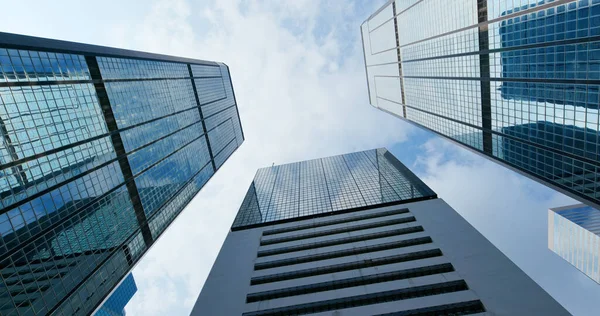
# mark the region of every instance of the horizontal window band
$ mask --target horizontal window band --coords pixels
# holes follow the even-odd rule
[[[424,276],[450,272],[454,271],[453,266],[449,263],[441,264],[390,272],[356,277],[307,285],[254,293],[248,295],[246,301],[248,303],[273,299],[333,290],[377,283],[393,281]]]
[[[66,80],[58,80],[36,81],[20,81],[0,82],[0,87],[12,87],[35,86],[47,86],[60,85],[83,84],[109,83],[114,82],[125,82],[156,81],[201,79],[222,78],[222,76],[208,76],[204,77],[173,77],[167,78],[163,77],[153,78],[132,78],[98,79],[88,79]]]
[[[263,284],[307,277],[332,273],[360,269],[384,265],[411,261],[442,256],[442,253],[440,249],[430,249],[432,250],[427,250],[378,258],[368,259],[322,267],[312,268],[263,276],[255,277],[251,278],[251,285]]]
[[[162,136],[129,152],[125,155],[120,155],[110,160],[77,175],[53,186],[49,187],[30,196],[23,200],[21,200],[8,206],[12,209],[37,198],[57,188],[67,184],[93,172],[103,168],[121,159],[127,159],[126,157],[157,142],[193,126],[194,125],[199,123],[202,121],[196,121],[177,130]],[[202,134],[197,137],[176,150],[177,151],[192,142],[204,136],[208,139],[208,135]],[[230,120],[229,118],[208,130],[210,132]],[[148,168],[136,174],[134,177],[146,171]],[[0,192],[0,196],[4,196],[5,192]],[[168,156],[164,156],[159,162],[165,159]],[[100,137],[96,137],[93,139],[106,137],[106,135]],[[234,139],[228,142],[228,144],[235,140],[235,136]],[[0,210],[0,214],[2,214],[4,210]],[[18,189],[12,188],[13,192]],[[41,153],[42,156],[48,153]],[[83,142],[88,142],[91,140],[87,140]],[[184,111],[192,110],[193,108]],[[34,157],[38,159],[38,156]]]
[[[409,76],[405,75],[401,78],[408,79],[421,79],[444,80],[476,81],[487,82],[510,82],[527,83],[550,84],[570,84],[574,85],[578,84],[587,85],[600,85],[600,80],[594,79],[562,79],[540,78],[515,78],[493,77],[459,77],[431,76]]]
[[[467,290],[468,288],[464,280],[453,281],[427,285],[401,289],[334,299],[302,304],[251,312],[243,313],[242,316],[273,316],[302,315],[368,305],[383,303],[420,297],[424,297]]]
[[[380,232],[355,236],[336,239],[306,244],[268,250],[259,251],[256,257],[262,257],[287,253],[292,252],[317,248],[329,246],[345,244],[355,242],[375,239],[419,232],[423,231],[422,225],[404,228],[391,230]]]
[[[473,301],[454,303],[422,308],[391,313],[381,314],[376,316],[420,316],[443,315],[465,315],[481,313],[485,312],[485,308],[480,300],[473,300]]]
[[[4,209],[0,210],[0,214],[4,213],[10,209],[13,209],[44,195],[52,191],[68,184],[87,175],[99,170],[115,162],[117,162],[121,159],[127,159],[127,156],[141,150],[154,144],[161,140],[162,140],[177,133],[198,123],[197,121],[175,131],[160,137],[144,145],[139,147],[124,155],[117,156],[97,166],[76,175],[64,181],[37,192],[29,196],[25,199],[15,202]],[[205,136],[203,133],[189,142],[162,158],[156,163],[138,173],[134,178],[173,154],[194,141]],[[16,188],[12,188],[13,192],[17,190]],[[3,191],[0,196],[3,196]]]
[[[303,234],[283,237],[265,240],[261,240],[260,245],[262,246],[280,243],[300,240],[331,235],[374,228],[381,227],[389,226],[399,224],[407,223],[416,221],[415,216],[411,216],[402,218],[382,221],[347,227],[342,227],[334,229],[324,231],[307,233]]]
[[[517,17],[521,16],[526,15],[533,12],[540,11],[563,4],[571,2],[573,0],[556,0],[553,2],[543,4],[520,11],[511,13],[506,15],[495,18],[491,20],[483,21],[482,22],[443,33],[426,38],[418,40],[405,44],[401,45],[401,48],[420,43],[429,41],[438,38],[465,31],[470,29],[477,28],[486,28],[487,30],[489,24],[511,19]]]
[[[481,127],[442,115],[425,110],[406,104],[401,104],[385,98],[377,97],[378,98],[424,113],[444,119],[476,129],[492,133],[492,134],[517,141],[534,147],[561,155],[593,165],[600,166],[600,162],[594,160],[586,157],[578,156],[568,152],[563,151],[528,140],[520,138],[497,131],[485,129]],[[413,120],[410,117],[405,119],[423,128],[426,128],[437,134],[441,135],[472,148],[473,147],[446,136],[441,133],[424,126],[420,123]],[[480,149],[474,148],[478,152],[482,152]],[[384,110],[388,113],[395,115],[394,113]],[[494,157],[486,154],[486,156]]]
[[[592,42],[600,41],[600,36],[591,36],[591,37],[572,39],[554,41],[514,46],[492,49],[462,53],[428,57],[412,59],[410,60],[403,60],[400,62],[405,63],[416,62],[440,59],[459,57],[469,56],[474,55],[481,55],[490,54],[532,49],[549,47],[554,46],[558,46],[578,44],[584,44]]]
[[[419,237],[421,238],[416,238],[379,244],[370,246],[366,246],[347,249],[297,257],[278,260],[260,263],[256,263],[254,267],[255,270],[260,270],[285,266],[316,261],[362,254],[400,248],[431,243],[432,239],[429,237]]]
[[[399,62],[390,62],[368,65],[365,67],[372,67],[402,63],[408,63],[426,61],[440,59],[452,58],[479,55],[484,55],[507,52],[526,50],[556,46],[561,46],[579,44],[585,44],[600,41],[600,36],[591,36],[591,37],[572,39],[554,41],[530,44],[491,49],[478,50],[462,53],[426,57],[407,60],[403,59]],[[398,47],[394,47],[381,52],[383,52],[398,49]],[[370,55],[372,56],[377,54],[377,53]]]
[[[33,160],[52,154],[56,153],[72,148],[106,137],[138,127],[147,124],[155,122],[159,120],[180,114],[188,111],[197,110],[198,107],[193,107],[179,111],[160,117],[155,118],[150,120],[126,127],[113,132],[109,132],[63,146],[59,147],[34,155],[26,157],[16,160],[0,165],[0,170],[2,170]],[[196,121],[196,123],[200,121]]]
[[[522,175],[539,182],[551,188],[580,201],[585,201],[595,207],[600,209],[600,199],[593,197],[575,189],[571,186],[564,185],[559,182],[545,178],[540,178],[539,175],[525,168],[520,167],[505,160],[486,153],[479,149],[425,126],[409,118],[405,118],[395,113],[382,108],[378,109],[396,117],[416,127],[424,129],[445,139],[474,153],[480,154],[484,157],[503,166],[521,174]],[[577,160],[583,161],[588,164],[599,164],[599,162],[591,162],[591,160],[583,157],[576,157],[566,152],[559,152],[558,150],[540,145],[537,146],[542,149]],[[511,139],[516,139],[515,137],[509,135],[505,135],[492,130],[491,134],[499,135]],[[532,145],[532,142],[517,139],[526,144]],[[418,110],[422,112],[428,111]],[[407,105],[402,105],[408,107]]]
[[[124,181],[100,196],[93,198],[92,200],[71,213],[69,217],[66,217],[47,227],[46,227],[37,234],[20,243],[20,247],[9,250],[0,257],[0,262],[13,255],[17,251],[24,248],[29,244],[63,223],[77,214],[79,214],[98,201],[116,191],[131,181],[135,181],[136,177],[152,168],[165,160],[181,150],[195,141],[205,136],[202,135],[183,145],[159,160],[144,169],[132,178],[124,179]],[[12,209],[39,197],[55,189],[67,185],[63,182],[62,184],[58,184],[28,198],[12,205],[11,208]],[[87,172],[81,174],[82,176],[102,168],[114,162],[119,159],[128,159],[124,156],[115,159],[103,164],[99,167]],[[204,165],[200,170],[189,179],[187,180],[186,184],[194,178],[204,167]],[[164,204],[157,208],[156,214],[166,204]],[[73,181],[79,178],[79,175],[77,178],[73,178],[67,182]],[[147,224],[151,219],[147,219]],[[1,210],[5,212],[9,210]],[[184,188],[182,187],[178,192]]]
[[[109,132],[99,135],[83,140],[59,147],[34,155],[11,161],[0,165],[0,170],[2,170],[33,160],[55,153],[79,146],[83,144],[109,136],[113,134],[125,131],[147,124],[166,118],[190,111],[194,110],[198,111],[199,107],[196,106],[155,118],[116,130],[116,131]],[[206,117],[203,119],[208,119],[220,113],[233,107],[238,107],[235,103]],[[217,99],[201,105],[204,106],[223,100],[225,99]]]
[[[105,265],[106,262],[118,251],[130,244],[141,231],[140,227],[131,233],[120,246],[111,248],[106,250],[101,251],[109,253],[107,257],[102,260],[88,275],[93,275],[98,270]],[[188,184],[192,182],[194,179],[209,163],[207,163],[189,179],[186,182],[179,190],[159,207],[158,210],[147,219],[147,224],[162,212],[159,211],[173,200],[178,197]],[[83,279],[78,284],[74,286],[72,290],[51,309],[48,314],[52,313],[58,308],[74,293],[84,284],[87,279]],[[141,257],[148,251],[152,245],[147,245],[137,257],[135,262],[138,262]],[[163,231],[153,240],[157,240],[165,232]],[[51,257],[48,261],[53,260],[57,257]],[[89,254],[98,253],[89,251]],[[179,215],[178,213],[173,220]],[[65,219],[66,220],[70,219],[70,217]],[[130,268],[134,266],[131,264]],[[209,179],[213,176],[211,175]]]
[[[171,63],[186,64],[214,67],[218,67],[225,64],[220,64],[216,62],[189,58],[172,56],[131,50],[66,41],[37,37],[7,33],[0,33],[0,47],[4,48],[48,52],[82,55],[92,55],[96,57],[102,57],[148,61],[154,61]]]
[[[328,226],[343,223],[375,218],[383,217],[400,214],[404,214],[410,211],[407,209],[400,209],[396,210],[393,210],[382,212],[373,213],[355,216],[350,216],[332,220],[305,224],[291,227],[287,227],[269,230],[264,231],[262,235],[264,236],[295,231],[313,228]]]

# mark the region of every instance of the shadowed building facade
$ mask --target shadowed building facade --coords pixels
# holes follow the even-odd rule
[[[0,34],[0,315],[88,315],[95,310],[196,194],[244,140],[228,66],[220,63],[10,34]]]
[[[382,148],[348,154],[264,168],[258,170],[193,309],[191,315],[232,315],[255,316],[295,315],[459,315],[488,313],[495,315],[570,315],[562,307],[450,207],[387,150]]]
[[[450,9],[444,0],[396,0],[388,2],[361,25],[368,87],[371,105],[440,135],[507,167],[583,202],[600,209],[600,186],[583,184],[600,183],[599,135],[600,127],[600,1],[564,1],[462,0],[453,2]]]

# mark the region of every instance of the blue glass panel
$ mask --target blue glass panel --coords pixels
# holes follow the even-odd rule
[[[194,77],[221,77],[221,70],[219,66],[213,65],[200,65],[192,64],[191,66],[192,72]]]
[[[198,171],[209,161],[208,149],[204,137],[200,137],[199,139],[195,140],[140,175],[135,180],[145,213],[150,216],[194,175]]]
[[[162,78],[180,78],[189,77],[189,71],[186,64],[182,63],[176,63],[136,59],[116,58],[104,57],[97,57],[98,62],[102,75],[103,79],[139,79]]]
[[[109,96],[113,112],[119,128],[123,128],[167,115],[190,108],[197,107],[192,85],[190,79],[184,79],[180,80],[167,80],[145,81],[123,82],[111,82],[105,84],[107,92]]]
[[[78,55],[48,52],[7,49],[0,48],[0,82],[29,81],[48,81],[79,80],[89,80],[90,76],[85,59],[82,55]]]
[[[235,228],[312,215],[405,200],[435,196],[431,190],[385,149],[378,149],[259,169],[246,195],[232,227]]]

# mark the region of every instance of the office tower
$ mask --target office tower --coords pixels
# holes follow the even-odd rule
[[[578,269],[594,281],[600,283],[599,257],[600,253],[600,211],[589,206],[580,204],[552,209],[548,210],[548,248]]]
[[[507,1],[465,0],[453,1],[451,6],[444,0],[399,0],[388,2],[361,25],[370,103],[375,107],[436,133],[507,167],[596,208],[600,208],[600,131],[600,39],[600,1]]]
[[[485,312],[496,315],[569,315],[564,309],[391,154],[385,149],[378,149],[264,168],[258,170],[193,309],[191,315],[237,315],[252,316],[317,314],[322,315],[461,315]]]
[[[100,308],[93,316],[125,316],[126,314],[124,309],[127,304],[133,296],[137,291],[137,287],[133,278],[133,275],[130,273],[113,292]]]
[[[10,34],[0,32],[0,277],[0,315],[88,315],[96,309],[216,171],[244,140],[228,67],[220,63]]]

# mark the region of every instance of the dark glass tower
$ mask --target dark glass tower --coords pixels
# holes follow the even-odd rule
[[[130,273],[121,283],[117,288],[104,303],[100,308],[93,316],[125,316],[126,314],[124,309],[127,304],[133,296],[137,291],[137,287],[133,278],[133,275]]]
[[[217,170],[244,141],[228,67],[219,63],[9,34],[0,33],[0,205],[0,315],[88,315],[98,306]]]
[[[191,315],[223,315],[268,316],[317,314],[322,315],[464,315],[481,313],[515,315],[569,315],[564,309],[410,171],[384,148],[258,169],[251,185],[192,311]]]
[[[600,183],[600,37],[600,0],[556,1],[468,0],[456,2],[449,12],[441,3],[434,0],[415,1],[390,1],[361,25],[370,102],[373,106],[430,130],[508,167],[596,208],[600,208],[600,186],[589,183]]]

